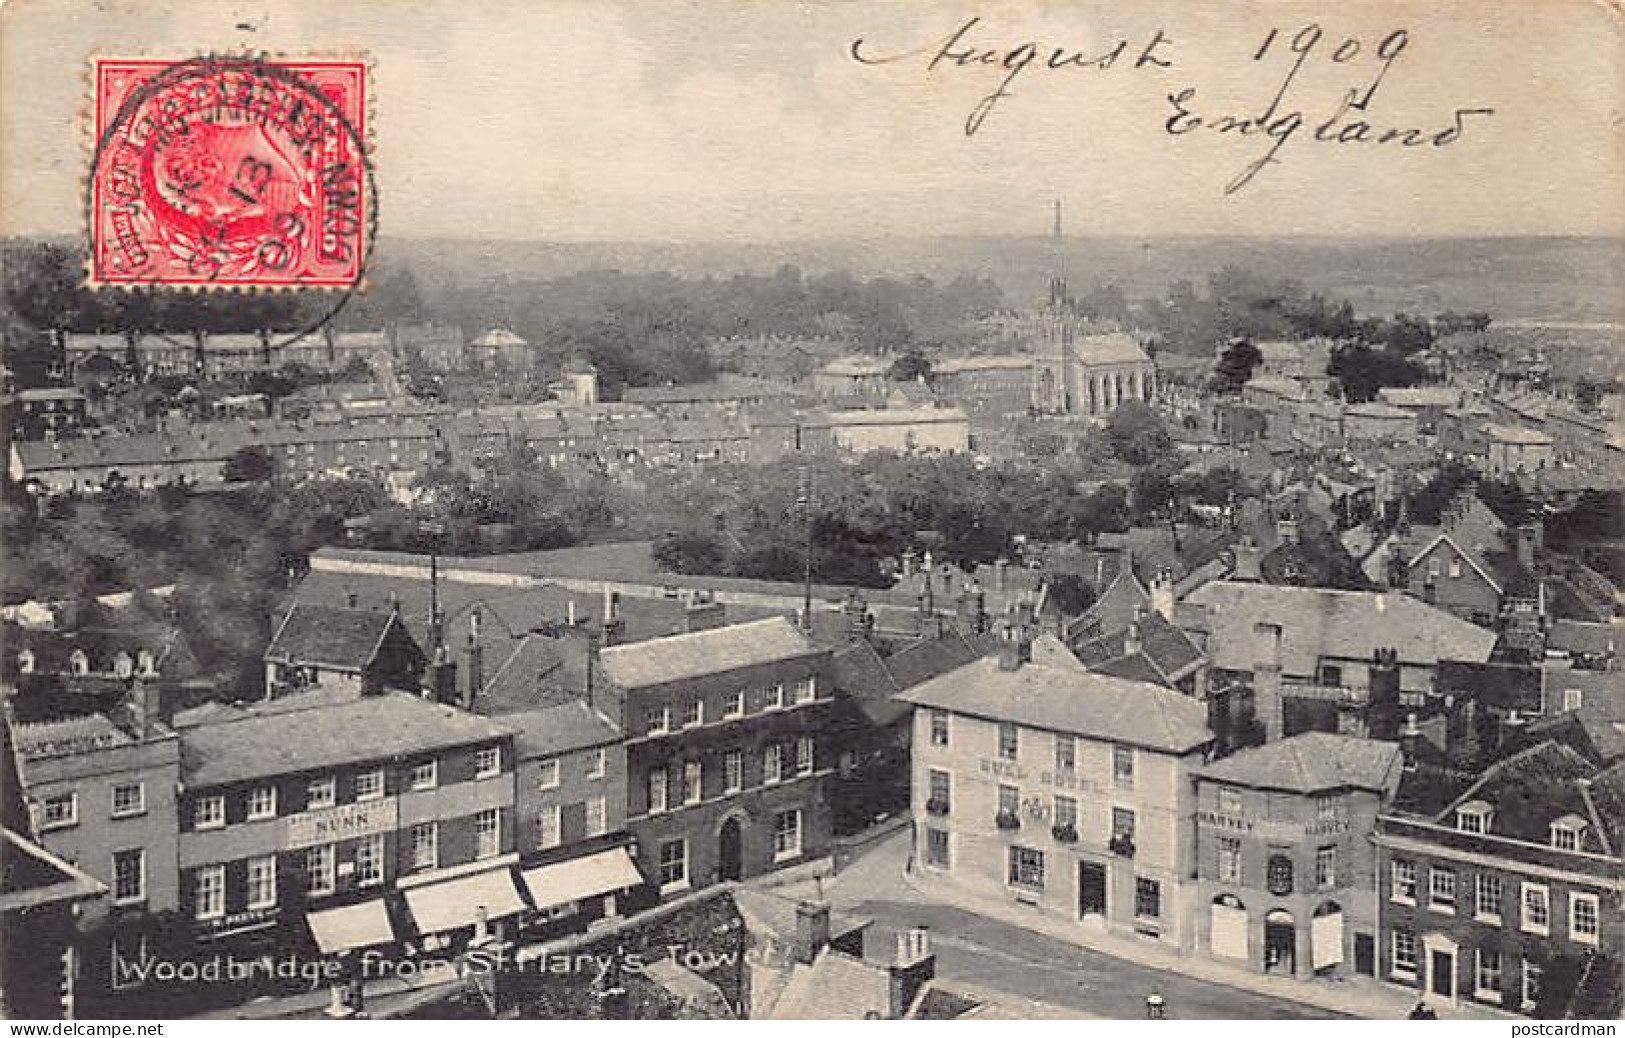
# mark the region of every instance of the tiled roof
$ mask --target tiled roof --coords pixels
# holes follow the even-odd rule
[[[266,660],[306,665],[320,665],[359,673],[372,663],[390,627],[398,620],[391,612],[298,603],[288,611],[265,655]]]
[[[823,651],[783,617],[772,618],[608,648],[600,654],[606,676],[623,688],[645,687],[781,661],[813,656]]]
[[[383,760],[454,747],[495,741],[512,730],[488,719],[405,693],[384,693],[267,714],[249,710],[236,719],[196,725],[181,731],[183,776],[188,785],[197,788],[334,767],[341,764]]]
[[[899,689],[907,689],[964,665],[982,655],[983,651],[966,639],[957,629],[947,628],[939,636],[923,638],[908,645],[886,657],[885,663]]]
[[[1384,793],[1397,773],[1400,751],[1397,744],[1344,735],[1318,732],[1307,732],[1239,752],[1198,770],[1200,776],[1211,780],[1256,788],[1302,793],[1314,793],[1350,788]]]
[[[1090,673],[1053,636],[1041,635],[1034,643],[1033,654],[1049,662],[1029,662],[1013,670],[1002,669],[997,657],[984,657],[899,695],[901,701],[980,717],[1181,754],[1211,742],[1213,735],[1207,726],[1205,706],[1179,693],[1159,686]]]
[[[910,706],[895,702],[893,696],[899,689],[875,648],[868,641],[860,640],[835,651],[831,658],[831,680],[838,693],[843,693],[857,706],[869,723],[879,726],[889,725],[910,712]]]
[[[1401,661],[1415,665],[1432,665],[1441,660],[1485,661],[1496,643],[1494,634],[1403,594],[1338,590],[1215,581],[1193,591],[1185,602],[1207,608],[1205,642],[1215,667],[1246,672],[1264,657],[1266,643],[1257,625],[1275,625],[1281,628],[1280,663],[1286,675],[1312,674],[1320,658],[1371,659],[1378,648],[1395,648]]]
[[[1202,659],[1202,652],[1183,631],[1155,612],[1149,612],[1137,619],[1140,648],[1132,654],[1127,652],[1130,631],[1129,627],[1072,646],[1073,652],[1084,665],[1095,671],[1165,684],[1178,680],[1189,667]],[[1144,678],[1147,668],[1152,676]]]
[[[135,740],[103,714],[91,714],[60,720],[14,725],[12,740],[19,761],[25,762],[93,750],[129,745]]]
[[[886,968],[825,947],[811,965],[798,964],[769,1015],[772,1020],[861,1020],[888,1013],[890,1006],[890,975]]]
[[[1547,637],[1548,648],[1574,654],[1602,656],[1625,649],[1625,622],[1598,623],[1559,619],[1553,623]]]
[[[580,700],[555,706],[501,715],[501,723],[515,731],[515,753],[520,760],[544,757],[609,744],[620,740],[620,730],[604,716]]]

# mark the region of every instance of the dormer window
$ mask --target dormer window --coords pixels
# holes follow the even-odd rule
[[[33,674],[35,667],[35,657],[31,650],[25,649],[17,655],[17,661],[19,672],[23,674]]]
[[[155,657],[150,650],[142,649],[136,654],[136,671],[143,676],[154,676],[157,672]]]
[[[80,649],[75,649],[69,658],[69,669],[72,674],[82,676],[89,673],[89,663],[88,656]]]
[[[114,658],[114,674],[121,679],[126,679],[132,676],[134,672],[134,662],[128,653],[120,651]]]
[[[1491,805],[1482,801],[1473,801],[1459,806],[1456,812],[1456,827],[1458,831],[1473,833],[1487,833],[1490,827]]]
[[[1574,851],[1579,850],[1581,838],[1586,827],[1585,821],[1576,815],[1567,815],[1553,822],[1549,828],[1550,844],[1554,849]]]

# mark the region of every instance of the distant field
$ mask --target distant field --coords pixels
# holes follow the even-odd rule
[[[1484,310],[1504,322],[1625,323],[1625,238],[1543,238],[1381,239],[1082,238],[1069,240],[1066,259],[1070,279],[1078,290],[1113,281],[1133,296],[1160,293],[1180,278],[1201,284],[1210,272],[1232,263],[1268,276],[1297,278],[1309,287],[1348,299],[1363,313]],[[994,278],[1018,306],[1041,299],[1054,261],[1050,241],[1038,236],[1018,238],[945,238],[682,245],[615,243],[576,244],[449,241],[392,241],[380,249],[385,258],[410,262],[422,280],[453,284],[492,277],[515,281],[547,279],[587,268],[617,268],[628,272],[662,270],[692,276],[724,276],[743,271],[769,272],[788,262],[809,273],[843,268],[857,275],[927,276],[941,280],[966,272]]]

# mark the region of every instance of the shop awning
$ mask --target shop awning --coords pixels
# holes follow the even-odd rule
[[[618,847],[583,857],[527,870],[522,875],[536,910],[543,910],[576,901],[640,885],[645,882],[626,850]]]
[[[510,869],[502,868],[410,889],[404,892],[409,910],[420,934],[440,933],[476,924],[479,909],[483,907],[489,922],[523,911],[525,906],[513,881]]]
[[[328,954],[392,943],[396,940],[384,903],[380,898],[356,904],[308,913],[307,920],[315,941],[322,952]]]

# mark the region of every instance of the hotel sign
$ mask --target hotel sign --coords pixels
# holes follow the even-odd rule
[[[293,850],[381,833],[397,828],[398,808],[395,797],[378,800],[359,802],[322,810],[289,816],[286,849]]]
[[[1043,770],[1036,775],[1039,784],[1065,790],[1091,792],[1100,790],[1099,784],[1072,771],[1056,770]],[[1028,770],[1016,762],[985,758],[978,758],[979,770],[984,774],[1001,779],[1021,781],[1029,777]]]

